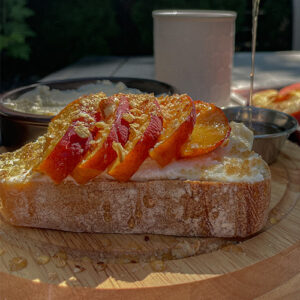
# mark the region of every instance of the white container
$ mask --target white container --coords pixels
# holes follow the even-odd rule
[[[195,100],[202,100],[214,103],[220,106],[226,106],[230,100],[232,60],[234,49],[235,23],[236,12],[224,11],[186,10],[157,10],[152,13],[154,20],[154,45],[155,67],[156,79],[171,84],[181,93],[187,93]]]

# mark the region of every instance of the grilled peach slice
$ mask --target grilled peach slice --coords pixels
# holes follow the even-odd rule
[[[230,127],[227,119],[223,111],[219,108],[212,104],[199,101],[194,101],[196,109],[196,122],[193,131],[188,140],[181,148],[180,151],[181,157],[193,157],[208,153],[212,151],[222,144],[225,139],[229,136],[230,132]]]
[[[83,97],[76,100],[67,106],[50,122],[47,134],[46,135],[46,150],[43,158],[37,169],[37,170],[50,176],[56,183],[60,182],[70,174],[86,153],[90,146],[90,142],[91,142],[99,129],[93,125],[102,119],[103,115],[103,109],[110,104],[103,93],[93,95]]]
[[[121,94],[119,97],[111,97],[112,101],[119,103],[115,112],[107,120],[94,124],[100,129],[96,135],[92,146],[83,159],[72,172],[72,176],[77,182],[82,184],[95,177],[105,170],[117,157],[117,153],[114,148],[114,143],[120,143],[123,147],[128,140],[129,132],[129,123],[122,117],[129,112],[129,103],[127,97]]]
[[[163,125],[163,131],[158,140],[157,144],[150,152],[151,158],[155,160],[163,167],[170,163],[172,160],[180,157],[180,147],[186,142],[193,130],[196,117],[194,104],[191,98],[186,95],[173,95],[159,98],[159,104],[161,108],[164,122]]]
[[[150,149],[155,145],[162,130],[162,123],[163,121],[159,106],[155,97],[153,95],[129,95],[130,112],[122,117],[129,122],[130,126],[129,139],[124,147],[119,143],[114,143],[113,146],[119,155],[116,160],[108,170],[108,174],[120,181],[128,181],[132,175],[136,172],[145,159],[148,157]]]
[[[94,95],[84,96],[71,102],[54,117],[49,124],[46,136],[47,142],[47,147],[49,150],[45,153],[44,157],[48,155],[61,138],[62,138],[66,131],[73,121],[82,120],[86,123],[92,123],[102,118],[101,112],[99,109],[99,103],[104,99],[108,97],[103,93],[99,93]]]

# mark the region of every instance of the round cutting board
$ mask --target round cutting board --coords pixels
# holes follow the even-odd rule
[[[279,299],[286,297],[295,299],[300,292],[300,147],[287,141],[277,161],[271,166],[272,178],[272,196],[268,221],[263,231],[245,240],[172,237],[149,235],[121,235],[74,233],[47,230],[13,227],[0,220],[0,296],[9,299],[57,299],[69,297],[73,299],[194,299],[204,298],[213,299]]]

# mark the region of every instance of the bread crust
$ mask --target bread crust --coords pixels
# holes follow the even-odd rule
[[[222,237],[245,237],[253,234],[261,230],[266,221],[270,199],[270,178],[269,176],[262,181],[256,182],[226,182],[167,180],[140,182],[131,182],[121,183],[114,181],[107,181],[97,178],[84,185],[79,185],[70,180],[57,184],[51,181],[33,180],[27,183],[0,182],[1,213],[7,222],[14,225],[54,229],[77,232],[126,233],[141,233],[185,236]]]

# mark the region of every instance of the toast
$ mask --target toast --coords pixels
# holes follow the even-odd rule
[[[40,137],[36,142],[28,144],[13,153],[5,153],[0,156],[0,192],[1,202],[0,211],[3,218],[12,225],[54,229],[77,232],[126,233],[141,233],[186,236],[221,237],[244,237],[252,235],[262,229],[266,221],[270,198],[270,172],[267,165],[258,154],[251,151],[253,135],[243,124],[230,123],[231,132],[222,143],[208,153],[196,156],[173,159],[168,165],[161,167],[159,163],[148,156],[129,180],[122,182],[109,175],[109,171],[105,171],[83,184],[77,183],[71,174],[59,183],[55,182],[46,174],[41,173],[37,166],[40,165],[49,144],[46,136]]]

